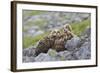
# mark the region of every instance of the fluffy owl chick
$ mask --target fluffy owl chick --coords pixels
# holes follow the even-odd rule
[[[65,46],[65,38],[62,36],[60,31],[59,30],[56,32],[56,36],[54,44],[52,48],[56,50],[57,52],[65,50],[64,44]]]
[[[60,30],[56,30],[56,38],[60,38],[61,36],[61,31]]]
[[[53,47],[51,46],[55,44],[54,43],[56,35],[56,31],[51,31],[49,35],[45,36],[42,40],[39,41],[37,46],[36,49],[37,47],[35,55],[37,56],[38,54],[43,53],[48,53],[46,52],[50,49],[49,48]]]
[[[65,32],[66,31],[69,30],[71,33],[72,31],[72,26],[71,28],[70,24],[65,24],[63,28]]]
[[[50,38],[55,39],[56,35],[56,30],[52,30],[48,36]]]
[[[50,42],[48,37],[44,37],[43,39],[39,41],[37,46],[36,49],[35,54],[36,56],[40,54],[41,53],[46,53],[50,47]]]
[[[63,33],[67,38],[67,40],[69,40],[75,36],[72,32],[72,27],[69,25],[67,23],[64,27],[63,32],[65,33]]]

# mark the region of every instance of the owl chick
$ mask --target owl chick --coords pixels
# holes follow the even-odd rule
[[[52,48],[58,52],[61,51],[65,50],[64,44],[65,45],[64,37],[62,36],[60,31],[57,31],[56,34],[56,36],[54,44]]]
[[[37,46],[36,49],[35,54],[36,56],[40,54],[41,53],[46,53],[50,47],[50,42],[48,37],[44,37],[43,39],[39,41]]]
[[[65,39],[69,40],[74,37],[74,34],[72,32],[72,27],[70,25],[66,24],[63,28],[63,33],[67,38]]]
[[[47,53],[47,52],[52,46],[53,44],[54,46],[54,43],[56,35],[56,31],[51,31],[50,34],[42,38],[44,39],[40,40],[36,48],[37,48],[36,51],[35,55],[37,56],[38,54],[43,53]]]
[[[72,32],[72,28],[70,24],[65,24],[63,28],[65,32],[66,31],[69,30],[71,32]]]

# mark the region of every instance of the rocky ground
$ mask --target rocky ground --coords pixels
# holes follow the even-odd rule
[[[82,13],[68,12],[54,12],[56,11],[51,12],[49,11],[45,12],[45,11],[41,13],[29,16],[26,14],[24,13],[30,13],[33,11],[23,11],[24,16],[23,19],[23,31],[24,29],[23,35],[26,36],[32,36],[33,37],[38,35],[41,34],[45,33],[45,31],[48,32],[46,31],[52,30],[56,28],[57,28],[57,29],[62,27],[64,24],[68,23],[72,24],[70,23],[79,22],[80,22],[89,18],[90,18],[90,14],[88,13]]]
[[[91,36],[91,28],[89,27],[87,27],[85,31],[82,33],[80,37],[77,37],[77,36],[73,38],[70,40],[66,41],[66,42],[65,46],[66,50],[59,52],[57,52],[51,48],[49,49],[47,53],[41,53],[37,56],[35,57],[34,55],[35,51],[36,50],[32,48],[34,47],[28,47],[30,48],[23,49],[23,61],[24,63],[31,62],[36,62],[51,61],[60,61],[71,60],[75,60],[90,59],[91,57],[91,41],[90,36],[91,38],[90,34]]]

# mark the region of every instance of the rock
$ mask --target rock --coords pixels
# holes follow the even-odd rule
[[[60,61],[60,57],[57,56],[57,52],[55,50],[49,49],[47,53],[40,53],[35,59],[36,62],[40,62],[49,61]]]
[[[40,53],[35,59],[36,62],[41,62],[48,61],[52,61],[56,59],[52,57],[47,54],[43,53]]]
[[[58,54],[60,57],[60,59],[65,61],[66,60],[77,60],[76,54],[75,56],[74,53],[69,51],[61,51],[63,52],[59,52]]]
[[[89,42],[85,42],[79,49],[75,54],[78,58],[79,60],[82,59],[90,59],[91,57],[91,43]]]
[[[57,52],[55,50],[51,49],[49,49],[47,53],[48,55],[53,57],[57,56]]]
[[[74,51],[76,47],[77,48],[79,45],[81,40],[79,39],[81,38],[74,36],[76,37],[74,37],[70,40],[68,40],[65,44],[65,46],[66,50],[70,51]]]
[[[81,60],[79,59],[90,59],[91,57],[91,28],[89,27],[87,27],[85,31],[82,33],[80,37],[81,37],[81,43],[80,41],[81,45],[78,49],[74,54],[77,58],[77,59]]]
[[[30,62],[29,59],[29,57],[27,56],[23,56],[23,62]]]
[[[62,52],[58,52],[59,59],[63,61],[65,60],[69,60],[66,58],[72,54],[68,51],[60,51]]]
[[[62,57],[63,55],[64,57],[69,55],[72,54],[68,51],[60,51],[62,52],[58,52],[58,55]]]
[[[89,27],[87,27],[84,33],[84,35],[90,36],[91,32],[91,28]]]
[[[40,62],[44,60],[44,58],[48,55],[44,53],[40,53],[36,58],[35,56],[35,61],[38,62]]]
[[[84,40],[89,39],[90,41],[91,33],[91,28],[89,27],[87,27],[85,31],[81,34],[81,39]]]
[[[56,56],[54,57],[47,55],[48,56],[44,58],[43,61],[60,61],[59,57]]]
[[[23,50],[23,62],[34,62],[35,60],[34,61],[35,53],[35,48],[32,47],[34,46],[28,48],[24,49]]]
[[[35,58],[36,57],[32,56],[30,58],[29,56],[30,62],[35,62]]]
[[[27,56],[23,56],[23,61],[24,63],[31,62],[35,62],[35,60],[33,56],[29,57]]]
[[[29,48],[23,49],[23,56],[29,56],[27,57],[34,56],[35,52],[35,48],[31,47]]]

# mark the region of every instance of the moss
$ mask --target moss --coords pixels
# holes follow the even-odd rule
[[[55,50],[51,50],[51,52],[50,50],[48,54],[53,57],[57,56],[56,55],[56,51]]]
[[[49,34],[49,32],[45,32],[47,33],[41,34],[39,35],[34,37],[28,36],[24,37],[23,40],[23,48],[27,48],[28,47],[36,44],[39,40],[43,39],[43,37]]]
[[[79,36],[86,28],[88,26],[90,26],[90,19],[88,19],[81,22],[77,23],[75,23],[71,24],[73,31],[73,33]]]

